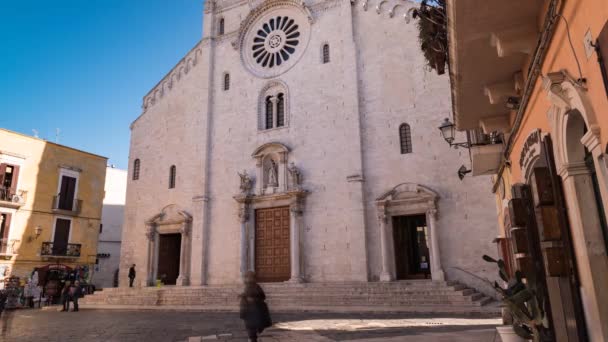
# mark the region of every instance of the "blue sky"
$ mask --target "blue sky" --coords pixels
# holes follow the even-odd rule
[[[59,143],[108,157],[110,162],[121,168],[127,167],[130,132],[129,125],[141,112],[141,98],[194,46],[201,36],[203,0],[0,0],[0,127],[31,135],[36,128],[41,138],[55,142],[56,128],[60,128]]]

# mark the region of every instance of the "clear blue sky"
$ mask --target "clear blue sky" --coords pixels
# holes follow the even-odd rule
[[[194,46],[201,36],[203,0],[0,0],[0,127],[31,135],[36,128],[41,138],[55,142],[55,129],[60,128],[59,143],[108,157],[110,162],[121,168],[127,167],[130,134],[129,125],[141,112],[142,97]]]

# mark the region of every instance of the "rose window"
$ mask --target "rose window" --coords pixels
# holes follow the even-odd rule
[[[278,16],[267,20],[255,34],[253,38],[253,44],[251,48],[252,57],[257,64],[265,68],[271,68],[279,66],[289,60],[291,56],[295,53],[297,47],[300,41],[300,34],[299,25],[295,23],[295,20],[285,16]]]

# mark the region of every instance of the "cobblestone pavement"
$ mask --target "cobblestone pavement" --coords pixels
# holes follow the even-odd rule
[[[147,342],[162,341],[190,341],[195,342],[211,340],[246,341],[242,323],[236,313],[208,313],[165,311],[144,311],[82,310],[77,313],[46,310],[19,310],[3,313],[1,320],[0,341],[63,341],[143,341]],[[374,342],[445,341],[490,342],[494,341],[494,326],[500,322],[496,319],[480,318],[437,317],[399,314],[323,314],[300,313],[296,314],[273,314],[275,326],[263,333],[260,342],[292,341],[297,342],[320,342],[341,341]]]

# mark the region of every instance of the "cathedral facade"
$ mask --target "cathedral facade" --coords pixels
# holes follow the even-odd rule
[[[448,77],[435,75],[426,65],[419,47],[416,23],[406,23],[407,10],[417,4],[408,1],[288,0],[247,1],[207,0],[203,16],[203,39],[144,97],[143,112],[131,125],[130,166],[121,254],[120,285],[126,287],[129,265],[137,264],[137,286],[150,286],[159,281],[180,286],[236,284],[247,270],[255,270],[261,282],[360,282],[411,279],[456,280],[479,289],[483,278],[495,278],[495,270],[481,259],[483,254],[495,255],[496,208],[492,194],[487,191],[488,177],[458,179],[456,169],[470,160],[466,149],[454,151],[443,140],[437,127],[452,109]]]

